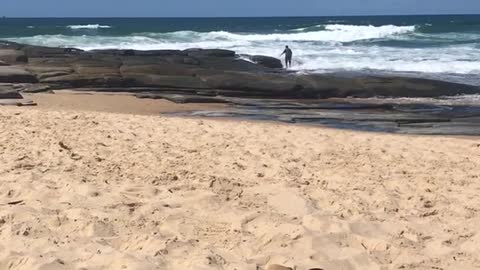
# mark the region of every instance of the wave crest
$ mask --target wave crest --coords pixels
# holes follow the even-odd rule
[[[258,33],[235,33],[223,31],[204,32],[182,31],[163,33],[135,33],[124,36],[95,35],[67,35],[41,35],[28,37],[10,38],[10,41],[35,45],[59,47],[73,47],[86,50],[103,49],[127,49],[146,50],[169,49],[206,48],[217,48],[230,49],[242,54],[257,54],[278,57],[282,50],[284,45],[288,44],[294,51],[295,68],[301,70],[308,70],[321,72],[331,70],[383,70],[399,72],[411,72],[473,74],[480,72],[478,64],[480,60],[480,54],[477,43],[472,43],[474,36],[458,37],[457,34],[427,35],[415,26],[405,26],[385,25],[381,26],[359,25],[328,24],[315,27],[315,31],[308,30],[304,32],[291,32],[262,34]],[[423,42],[434,42],[436,46],[420,46],[413,49],[409,46],[398,46],[394,41]],[[458,43],[459,38],[466,42]],[[455,44],[448,41],[455,40]]]
[[[385,25],[380,26],[366,25],[352,25],[334,24],[329,25],[325,25],[325,29],[330,31],[349,32],[347,33],[354,32],[358,32],[369,35],[377,35],[384,36],[409,33],[415,32],[417,26],[413,25],[407,26]]]
[[[81,29],[107,29],[112,27],[108,25],[93,24],[89,24],[87,25],[69,25],[66,27],[74,30]]]
[[[307,27],[294,29],[290,31],[305,33],[323,33],[324,37],[329,37],[335,41],[342,41],[349,42],[358,40],[373,39],[384,38],[396,35],[414,33],[418,28],[414,25],[407,26],[385,25],[380,26],[366,25],[355,25],[333,24],[329,24],[327,25],[315,25]]]

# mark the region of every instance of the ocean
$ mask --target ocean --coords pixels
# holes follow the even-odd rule
[[[480,15],[458,15],[452,16],[442,15],[440,16],[385,16],[339,17],[231,18],[6,18],[0,19],[0,39],[29,44],[47,46],[72,47],[88,50],[114,48],[144,50],[200,48],[219,48],[235,50],[238,54],[258,54],[279,57],[285,45],[289,45],[294,51],[294,69],[303,72],[357,72],[379,74],[394,74],[439,79],[476,85],[480,85]]]

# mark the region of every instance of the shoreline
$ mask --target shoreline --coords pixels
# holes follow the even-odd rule
[[[113,93],[104,93],[68,91],[60,91],[53,93],[28,93],[23,95],[28,99],[33,101],[38,105],[31,107],[25,107],[25,108],[49,110],[54,109],[63,110],[101,112],[120,113],[138,115],[159,115],[163,113],[174,112],[187,112],[199,110],[214,109],[222,109],[226,107],[221,104],[190,104],[178,104],[166,100],[154,99],[139,99],[131,94]]]
[[[456,138],[475,138],[479,136],[478,134],[463,135],[461,134],[430,134],[400,133],[371,129],[358,129],[354,127],[340,127],[336,125],[315,123],[292,123],[270,119],[258,119],[246,117],[226,116],[207,116],[200,114],[203,112],[216,112],[220,113],[234,112],[235,108],[227,104],[207,103],[191,103],[181,104],[161,99],[139,99],[128,93],[88,92],[60,90],[54,93],[28,93],[23,95],[28,99],[36,103],[36,106],[26,106],[22,108],[27,109],[74,111],[99,112],[116,113],[138,115],[148,115],[166,117],[176,117],[190,119],[208,119],[222,121],[238,121],[250,123],[262,122],[275,124],[307,127],[316,128],[323,128],[349,131],[371,133],[379,133],[404,135],[427,136],[442,136]]]
[[[340,128],[333,126],[317,124],[301,123],[288,123],[279,121],[264,119],[257,119],[230,117],[217,117],[195,116],[189,114],[193,112],[218,110],[223,111],[227,111],[232,109],[228,105],[220,104],[191,103],[183,104],[175,103],[167,100],[157,99],[139,99],[128,93],[110,93],[68,91],[63,90],[53,93],[28,93],[23,95],[28,99],[34,101],[38,105],[21,107],[22,109],[33,110],[77,112],[84,112],[91,113],[95,112],[119,114],[153,116],[196,120],[221,121],[230,121],[255,124],[256,123],[264,123],[283,126],[297,126],[305,128],[334,130],[366,134],[393,134],[401,136],[406,136],[421,137],[426,136],[451,138],[476,139],[480,135],[430,134],[418,134],[398,133],[370,130],[360,130],[352,128]]]
[[[22,94],[65,90],[78,91],[129,93],[141,99],[162,99],[180,103],[197,103],[220,104],[225,107],[206,111],[202,105],[191,112],[183,111],[184,116],[194,115],[212,117],[221,116],[259,119],[295,123],[313,123],[342,128],[360,129],[398,133],[480,135],[480,106],[467,106],[455,104],[445,106],[432,103],[418,104],[409,104],[392,101],[375,103],[364,99],[382,96],[396,98],[436,98],[444,96],[480,94],[480,87],[442,81],[407,77],[336,73],[326,74],[312,74],[290,73],[282,69],[282,64],[279,59],[260,55],[242,56],[249,57],[250,61],[243,59],[234,51],[218,49],[157,50],[149,51],[127,50],[108,50],[84,51],[78,49],[41,47],[9,42],[0,42],[0,61],[4,62],[0,69],[0,103],[12,103],[9,99],[16,98],[22,104]]]

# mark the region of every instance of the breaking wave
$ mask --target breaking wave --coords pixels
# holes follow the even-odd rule
[[[87,25],[68,25],[67,28],[75,30],[80,29],[107,29],[112,27],[108,25],[93,24],[89,24]]]
[[[147,50],[201,48],[220,48],[233,50],[238,53],[267,55],[279,57],[284,45],[288,45],[293,49],[295,68],[299,70],[322,72],[337,70],[357,71],[362,70],[378,70],[398,72],[414,72],[448,74],[474,74],[480,72],[480,51],[477,43],[471,41],[480,38],[476,33],[451,36],[451,33],[433,34],[424,34],[416,25],[407,26],[385,25],[381,26],[361,25],[327,24],[289,30],[283,32],[259,33],[235,33],[224,31],[201,32],[189,31],[181,31],[161,33],[137,33],[121,36],[95,35],[40,35],[28,37],[10,38],[11,41],[36,45],[59,47],[73,47],[86,50],[103,49],[124,49]],[[89,29],[110,28],[106,25],[69,25],[70,29]],[[438,44],[434,46],[419,46],[428,42]],[[410,44],[420,45],[412,48]]]

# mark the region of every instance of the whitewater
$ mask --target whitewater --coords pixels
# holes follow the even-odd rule
[[[245,26],[233,25],[229,27],[206,27],[202,29],[192,23],[191,29],[173,29],[166,28],[161,31],[153,31],[147,27],[133,27],[125,23],[111,22],[57,25],[55,31],[37,30],[40,26],[29,24],[34,29],[24,29],[37,31],[35,35],[11,36],[2,39],[35,45],[61,47],[72,47],[87,50],[110,49],[124,49],[147,50],[201,48],[218,48],[234,50],[239,54],[258,54],[279,57],[285,45],[289,45],[294,51],[294,69],[303,72],[330,72],[337,71],[387,73],[398,73],[404,75],[420,74],[424,77],[441,78],[475,84],[480,84],[480,31],[476,28],[442,21],[442,25],[431,20],[412,20],[412,24],[405,23],[401,24],[391,19],[392,23],[360,24],[356,21],[333,19],[319,23],[307,23],[278,19],[275,25],[256,29],[245,22]],[[131,27],[130,31],[123,31]]]

